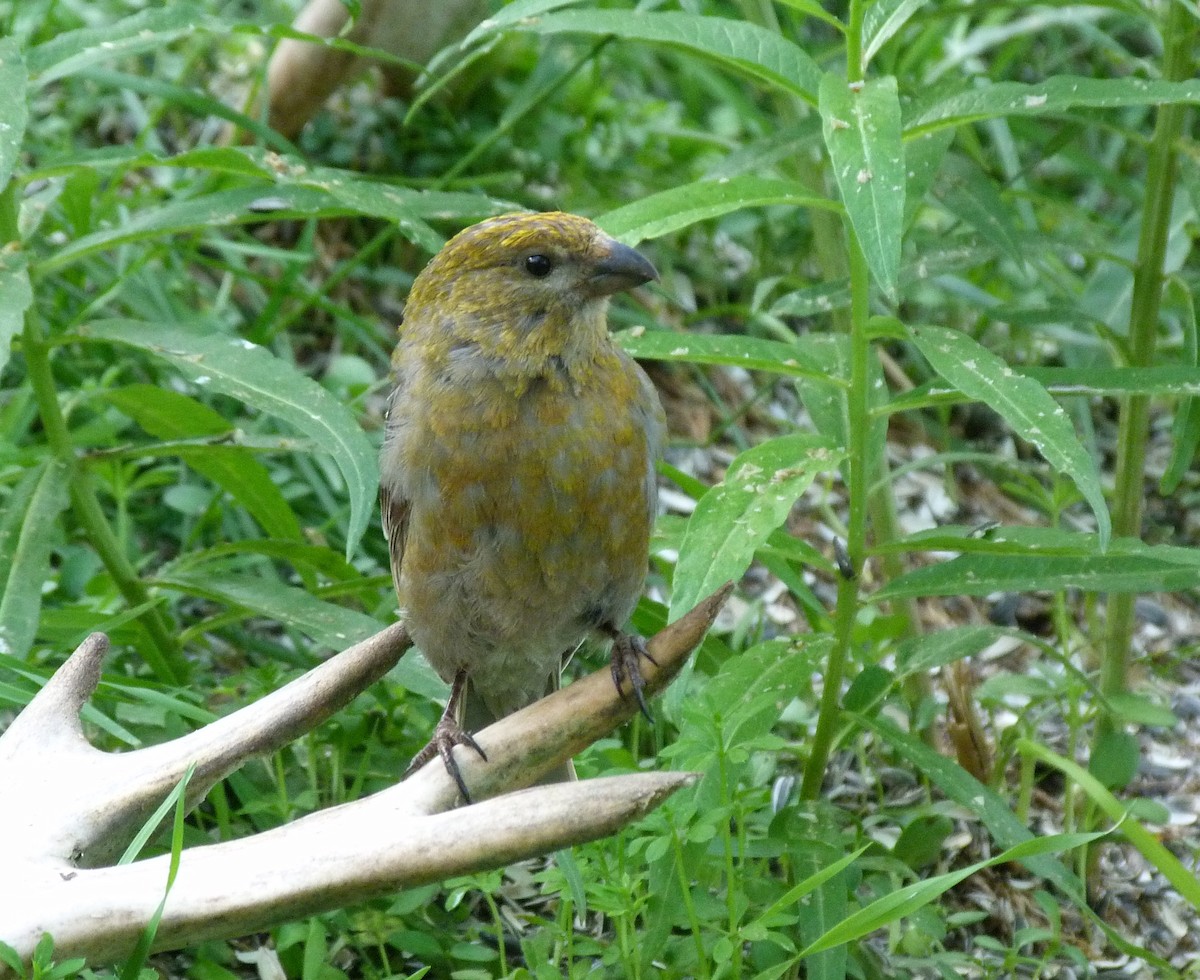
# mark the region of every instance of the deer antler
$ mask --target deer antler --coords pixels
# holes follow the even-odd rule
[[[442,766],[427,766],[408,780],[372,796],[320,812],[250,838],[184,850],[155,938],[155,949],[175,948],[212,938],[237,936],[290,919],[442,878],[493,867],[608,834],[647,812],[694,777],[686,773],[654,772],[521,790],[636,712],[634,701],[619,696],[605,668],[478,733],[489,762],[464,752],[458,762],[478,804],[450,811],[458,792]],[[114,755],[93,748],[83,735],[79,711],[98,683],[108,640],[96,633],[83,642],[0,738],[0,781],[8,804],[0,809],[0,938],[27,960],[44,931],[53,935],[57,954],[104,962],[129,953],[163,898],[169,858],[162,857],[105,868],[194,763],[185,798],[194,806],[215,783],[253,756],[269,753],[321,722],[391,668],[412,644],[402,626],[393,626],[331,659],[275,693],[190,735],[160,746]],[[655,662],[642,667],[648,695],[663,690],[704,635],[730,591],[728,585],[657,635],[648,645]]]

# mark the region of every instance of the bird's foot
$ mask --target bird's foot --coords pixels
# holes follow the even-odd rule
[[[640,660],[643,656],[653,664],[657,665],[647,648],[646,642],[642,637],[619,632],[614,639],[611,655],[611,674],[618,692],[623,698],[622,682],[627,678],[640,710],[649,722],[653,725],[653,718],[649,710],[643,693],[644,683],[640,667]]]
[[[474,750],[486,763],[487,755],[470,733],[465,730],[456,719],[458,703],[462,696],[466,681],[466,671],[460,671],[453,684],[450,698],[429,742],[411,761],[402,778],[406,778],[421,768],[436,755],[440,756],[446,770],[455,782],[464,800],[470,805],[472,799],[453,754],[454,746],[464,746]]]

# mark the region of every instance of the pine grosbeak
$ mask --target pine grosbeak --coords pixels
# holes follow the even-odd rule
[[[561,661],[589,636],[613,643],[613,675],[618,687],[626,676],[644,711],[638,658],[646,652],[643,641],[621,632],[643,586],[656,497],[654,464],[666,433],[663,410],[649,378],[607,333],[608,297],[658,277],[643,255],[611,238],[587,219],[558,212],[510,214],[480,222],[455,236],[419,274],[410,292],[392,364],[395,378],[381,460],[381,505],[397,593],[411,636],[441,677],[452,684],[450,701],[430,743],[414,760],[410,771],[439,753],[466,799],[470,799],[451,751],[457,743],[481,751],[468,732],[536,701],[557,686]]]

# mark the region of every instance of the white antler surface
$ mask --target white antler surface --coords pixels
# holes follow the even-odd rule
[[[154,949],[176,948],[212,938],[234,937],[321,910],[331,909],[410,886],[504,864],[609,834],[647,812],[693,777],[686,773],[656,772],[523,789],[631,716],[637,704],[615,691],[608,669],[584,678],[477,734],[489,761],[464,751],[455,756],[477,803],[456,809],[457,790],[439,760],[385,791],[250,837],[184,851],[155,936]],[[162,900],[168,876],[167,856],[107,867],[193,764],[186,801],[195,806],[215,783],[252,757],[274,751],[324,720],[390,669],[411,645],[403,626],[394,626],[341,653],[270,696],[173,742],[120,754],[101,752],[85,740],[78,713],[98,683],[108,640],[98,633],[87,638],[0,738],[0,883],[0,938],[27,960],[44,931],[53,935],[57,955],[110,961],[129,953]],[[724,588],[656,636],[648,645],[654,661],[643,668],[648,695],[664,688],[702,638],[728,593]]]

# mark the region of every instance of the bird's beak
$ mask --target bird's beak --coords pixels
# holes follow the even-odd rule
[[[598,297],[611,295],[659,279],[658,273],[652,264],[637,250],[609,238],[607,244],[607,252],[592,264],[584,284],[584,289],[589,295]]]

